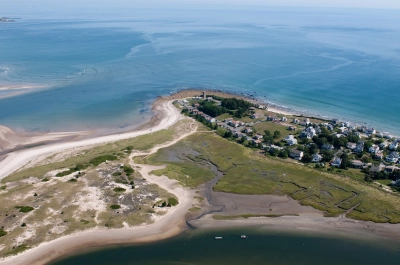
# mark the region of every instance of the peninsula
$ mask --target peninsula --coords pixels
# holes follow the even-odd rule
[[[0,198],[4,202],[0,208],[0,264],[43,264],[77,250],[88,247],[114,244],[156,241],[176,235],[190,226],[199,228],[245,226],[265,226],[269,229],[346,236],[373,238],[384,237],[400,241],[400,198],[398,193],[396,161],[388,161],[395,156],[397,139],[335,120],[329,121],[296,115],[261,104],[253,99],[216,91],[186,90],[157,100],[154,104],[155,118],[149,126],[132,132],[33,147],[8,153],[0,163]],[[383,156],[379,159],[379,150]]]

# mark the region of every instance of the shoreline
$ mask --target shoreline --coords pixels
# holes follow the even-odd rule
[[[96,228],[76,233],[43,243],[18,255],[4,258],[0,258],[0,264],[44,264],[58,259],[83,249],[89,250],[94,247],[154,242],[176,236],[189,228],[188,224],[192,227],[199,229],[225,229],[244,226],[263,227],[274,231],[303,232],[311,233],[315,235],[330,236],[340,235],[354,237],[378,237],[400,241],[400,224],[381,224],[354,220],[343,217],[325,217],[320,213],[311,214],[301,213],[297,216],[284,216],[275,218],[265,217],[252,217],[247,219],[229,220],[214,220],[211,214],[206,214],[201,218],[185,222],[187,218],[188,210],[192,205],[195,191],[180,186],[177,182],[166,177],[159,177],[149,174],[155,166],[137,164],[131,163],[145,178],[177,196],[179,200],[179,205],[171,209],[168,213],[149,225],[118,229],[111,229]],[[182,117],[178,110],[172,105],[172,101],[182,94],[177,93],[168,97],[158,98],[152,106],[156,113],[150,122],[140,130],[119,134],[104,136],[54,145],[41,146],[18,151],[10,160],[8,156],[0,162],[0,180],[12,172],[20,168],[39,156],[46,156],[58,152],[80,147],[89,146],[130,138],[167,128],[179,121]],[[131,157],[136,156],[147,155],[177,142],[195,131],[182,136],[171,142],[157,146],[147,153],[133,153]]]
[[[165,97],[178,99],[178,94],[182,98],[197,96],[201,95],[203,91],[210,95],[214,95],[229,98],[234,97],[246,100],[253,103],[263,105],[268,107],[267,111],[269,111],[278,114],[290,116],[295,116],[301,118],[319,119],[320,120],[329,121],[333,119],[337,119],[342,122],[346,122],[348,121],[352,124],[358,126],[365,126],[369,128],[374,127],[377,132],[388,133],[384,130],[379,130],[379,124],[377,128],[376,128],[368,122],[356,121],[349,119],[340,118],[336,116],[325,116],[317,114],[316,115],[316,111],[301,111],[274,103],[267,101],[266,99],[258,98],[249,94],[237,93],[233,91],[227,91],[215,89],[194,89],[185,89],[179,90],[175,93]],[[395,132],[391,133],[392,137],[398,137],[399,132]]]
[[[153,166],[134,164],[132,158],[136,156],[149,155],[155,153],[160,149],[174,144],[192,133],[196,132],[197,126],[190,132],[172,141],[152,148],[149,152],[139,153],[134,153],[130,155],[131,164],[150,182],[171,193],[178,197],[179,204],[171,209],[164,215],[151,224],[142,226],[118,229],[96,228],[78,232],[65,236],[59,238],[52,241],[44,242],[39,245],[20,254],[15,256],[0,258],[0,264],[28,264],[34,265],[44,264],[58,259],[73,252],[94,247],[139,243],[153,242],[176,236],[186,229],[185,221],[185,217],[189,209],[192,205],[194,194],[194,190],[184,188],[178,184],[176,180],[172,180],[166,177],[157,177],[148,173],[153,170]],[[175,116],[177,122],[182,117],[180,114],[176,115],[175,107],[171,106],[175,109],[165,109],[170,111],[170,115]],[[171,101],[161,101],[163,107],[171,105]],[[160,124],[165,124],[166,128],[172,125],[160,120]],[[164,119],[168,122],[170,118],[168,114]],[[153,128],[152,132],[156,131],[157,125]]]

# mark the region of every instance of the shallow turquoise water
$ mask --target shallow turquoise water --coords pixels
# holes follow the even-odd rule
[[[372,241],[364,242],[359,240],[340,238],[329,238],[300,235],[272,233],[261,230],[249,229],[244,228],[239,230],[211,231],[203,231],[199,230],[187,232],[179,237],[155,243],[140,245],[112,247],[94,250],[90,252],[79,254],[51,263],[51,265],[70,265],[75,264],[96,265],[111,264],[119,265],[142,264],[146,265],[155,264],[182,264],[213,265],[230,264],[234,265],[255,264],[272,264],[276,265],[291,264],[305,264],[309,265],[318,264],[336,265],[341,264],[357,265],[378,264],[397,264],[400,257],[400,247],[385,241]],[[242,233],[248,235],[247,239],[239,238]],[[214,236],[222,236],[223,240],[214,240]]]
[[[0,23],[0,85],[22,83],[38,85],[51,85],[50,89],[0,100],[0,123],[19,129],[38,130],[73,130],[99,128],[118,128],[140,123],[150,117],[149,103],[157,97],[179,89],[191,87],[221,89],[252,94],[262,99],[299,110],[324,116],[342,118],[372,125],[392,133],[400,133],[400,96],[398,92],[400,85],[400,11],[378,10],[261,7],[257,8],[191,9],[187,7],[164,9],[138,9],[126,10],[117,8],[109,10],[53,10],[51,14],[37,11],[23,13],[9,4],[2,7],[3,16],[22,17],[17,23]],[[0,91],[0,97],[8,92]]]

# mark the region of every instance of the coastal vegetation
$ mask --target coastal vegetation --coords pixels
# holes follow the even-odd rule
[[[52,240],[79,231],[97,227],[118,228],[153,222],[149,215],[161,215],[165,213],[165,209],[153,208],[155,201],[161,199],[165,202],[165,206],[173,206],[178,204],[178,200],[171,194],[155,185],[148,182],[130,165],[129,156],[133,150],[145,151],[159,144],[170,141],[186,131],[193,121],[183,120],[168,129],[130,139],[80,150],[70,153],[50,156],[36,166],[23,169],[2,180],[0,194],[0,215],[4,217],[0,221],[1,233],[0,242],[0,257],[15,254],[46,241]]]
[[[204,133],[196,133],[169,147],[161,150],[157,153],[143,160],[143,163],[166,164],[168,166],[161,173],[169,177],[177,179],[182,185],[194,187],[194,184],[200,184],[209,179],[204,179],[204,174],[195,172],[208,172],[211,179],[214,174],[209,164],[214,165],[225,176],[215,185],[214,190],[224,192],[240,194],[263,194],[288,195],[305,205],[311,206],[325,212],[326,216],[337,216],[343,214],[350,218],[380,222],[400,223],[400,198],[363,183],[344,176],[316,170],[296,163],[289,163],[284,159],[267,157],[256,149],[250,149],[221,137],[216,134]],[[189,176],[181,172],[193,172]],[[157,170],[154,174],[161,174]]]

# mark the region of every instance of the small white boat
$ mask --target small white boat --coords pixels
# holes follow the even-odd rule
[[[241,235],[242,240],[243,239],[246,239],[248,237],[245,235]]]
[[[223,238],[221,237],[215,237],[215,240],[221,240]]]

